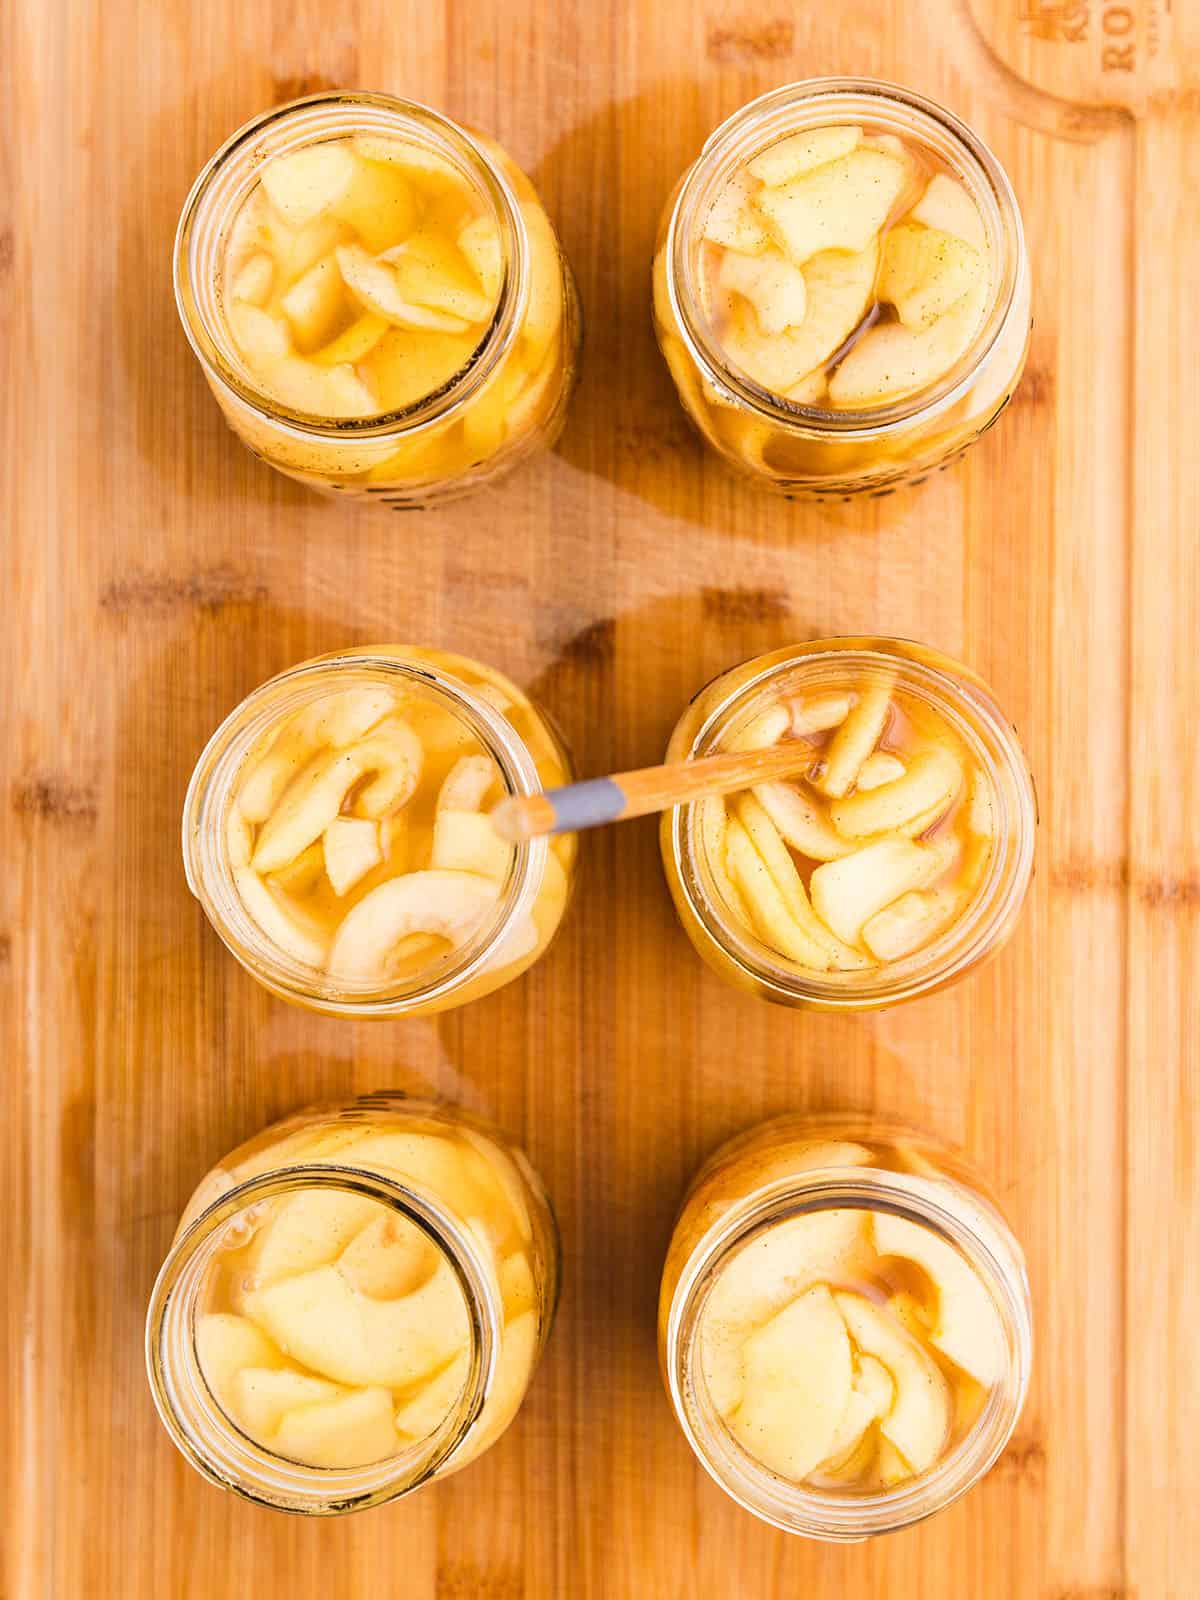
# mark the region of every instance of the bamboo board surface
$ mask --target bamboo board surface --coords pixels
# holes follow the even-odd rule
[[[1200,959],[1200,589],[1195,298],[1200,275],[1200,9],[1177,0],[701,0],[292,0],[15,0],[0,17],[0,410],[5,463],[0,497],[0,1047],[6,1152],[0,1172],[4,1273],[4,1600],[404,1597],[408,1600],[868,1600],[1172,1600],[1200,1589],[1195,1489],[1200,1473],[1197,976]],[[366,1026],[310,1017],[268,997],[226,956],[183,884],[176,827],[187,776],[206,735],[246,691],[290,662],[349,643],[409,638],[479,655],[529,685],[561,720],[587,776],[656,762],[686,698],[725,665],[797,638],[855,631],[913,635],[966,659],[989,678],[1022,731],[1040,786],[1039,871],[1018,937],[999,960],[955,991],[867,1021],[794,1015],[728,990],[695,957],[672,916],[649,819],[588,837],[582,890],[555,949],[526,979],[468,1009],[432,1021]],[[329,1524],[270,1516],[209,1488],[178,1458],[155,1419],[140,1359],[143,1308],[181,1207],[210,1162],[259,1127],[309,1100],[387,1086],[433,1090],[495,1117],[521,1137],[555,1198],[565,1243],[565,1294],[556,1332],[521,1417],[496,1449],[468,1471],[399,1505]],[[588,328],[584,373],[561,446],[488,497],[414,519],[327,503],[269,472],[228,435],[177,324],[170,288],[171,233],[193,174],[228,132],[264,106],[324,86],[370,86],[426,100],[496,133],[539,184],[576,269]],[[763,1115],[790,1108],[878,1107],[967,1146],[1002,1196],[1029,1256],[1039,1337],[1033,1391],[1012,1445],[985,1484],[930,1524],[865,1547],[792,1541],[736,1511],[693,1463],[658,1383],[653,1334],[658,1271],[685,1180],[715,1142]],[[958,469],[885,500],[817,509],[762,498],[726,476],[688,431],[649,333],[649,260],[658,207],[710,128],[747,98],[782,81],[834,71],[896,78],[962,113],[998,151],[1022,200],[1034,266],[1036,323],[1028,373],[1008,414]]]

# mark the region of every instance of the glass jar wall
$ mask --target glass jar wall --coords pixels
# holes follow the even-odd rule
[[[264,1505],[296,1512],[331,1514],[378,1504],[467,1465],[498,1438],[517,1413],[549,1333],[560,1280],[557,1237],[546,1193],[528,1161],[493,1126],[450,1107],[379,1093],[342,1106],[312,1107],[266,1130],[227,1156],[204,1177],[189,1202],[154,1290],[147,1320],[147,1363],[156,1406],[175,1443],[204,1477]]]
[[[255,690],[219,727],[198,762],[184,803],[183,850],[189,885],[228,948],[257,979],[277,994],[319,1010],[350,1016],[425,1015],[474,1000],[518,976],[546,950],[566,910],[574,873],[577,841],[570,834],[511,846],[497,838],[485,811],[501,794],[528,794],[569,781],[570,757],[546,715],[505,675],[466,658],[410,645],[347,651],[300,664]]]
[[[1020,1414],[1029,1381],[1032,1338],[1029,1292],[1021,1248],[962,1160],[912,1132],[858,1118],[788,1116],[764,1123],[722,1146],[694,1179],[673,1232],[661,1284],[658,1346],[669,1397],[690,1445],[714,1480],[746,1509],[787,1532],[849,1542],[898,1529],[939,1511],[979,1481],[1003,1450]]]
[[[668,202],[661,222],[654,265],[654,319],[658,339],[686,412],[707,442],[738,472],[784,495],[822,498],[888,492],[903,481],[916,481],[958,456],[995,420],[1014,391],[1024,365],[1030,328],[1030,280],[1020,215],[1007,175],[977,135],[951,113],[906,89],[865,79],[818,79],[782,87],[743,107],[714,132]]]
[[[296,101],[260,116],[233,135],[200,174],[183,210],[175,247],[176,296],[186,333],[232,429],[269,464],[319,490],[370,497],[400,509],[427,505],[477,490],[556,437],[562,426],[577,364],[580,320],[571,272],[533,185],[497,143],[420,105],[374,94],[330,93]]]
[[[864,638],[815,641],[752,659],[714,679],[693,699],[671,735],[668,762],[797,740],[797,777],[725,797],[709,797],[663,814],[660,835],[665,872],[683,926],[699,954],[726,980],[779,1003],[852,1011],[886,1006],[938,989],[974,969],[1011,935],[1031,876],[1037,811],[1032,781],[1017,737],[987,688],[971,670],[936,651],[908,641]]]

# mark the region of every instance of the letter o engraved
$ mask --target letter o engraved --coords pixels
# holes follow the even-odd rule
[[[1135,16],[1130,8],[1124,6],[1108,7],[1102,15],[1102,29],[1109,36],[1120,37],[1132,31],[1135,25]]]

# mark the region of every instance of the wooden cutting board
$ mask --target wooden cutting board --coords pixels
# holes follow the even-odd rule
[[[4,1075],[5,1596],[12,1600],[404,1597],[408,1600],[930,1600],[1168,1600],[1197,1594],[1200,1459],[1197,972],[1200,955],[1200,563],[1198,559],[1200,8],[1186,0],[707,0],[343,0],[15,0],[0,25],[5,153],[0,195],[0,424],[4,445],[0,563],[0,1068]],[[730,662],[798,638],[863,630],[913,635],[965,658],[989,678],[1024,733],[1043,813],[1036,885],[1014,944],[959,990],[868,1021],[798,1016],[733,993],[702,967],[674,922],[648,820],[587,839],[584,884],[563,936],[525,981],[442,1020],[367,1026],[314,1018],[268,998],[226,955],[185,890],[176,835],[185,781],[205,737],[245,691],[290,662],[349,643],[412,639],[480,655],[528,684],[557,714],[589,775],[655,761],[692,690]],[[182,1204],[207,1165],[250,1132],[311,1099],[394,1085],[440,1093],[502,1120],[523,1139],[556,1199],[565,1243],[565,1299],[549,1352],[518,1422],[482,1463],[404,1503],[332,1524],[272,1517],[205,1486],[173,1451],[154,1416],[140,1359],[144,1304]],[[228,132],[262,107],[323,86],[370,86],[430,101],[497,134],[539,183],[578,273],[588,331],[583,379],[561,447],[484,500],[413,518],[322,502],[258,464],[227,433],[177,325],[169,281],[173,225],[194,173]],[[653,1334],[657,1275],[682,1186],[713,1143],[763,1115],[789,1108],[878,1107],[966,1145],[1001,1193],[1030,1259],[1039,1334],[1034,1388],[1015,1439],[986,1483],[933,1523],[869,1546],[832,1548],[785,1538],[735,1510],[691,1459],[658,1384]],[[658,207],[711,126],[755,93],[815,72],[895,77],[954,107],[994,145],[1022,199],[1036,276],[1036,325],[1028,371],[1010,412],[959,469],[885,500],[818,509],[762,498],[724,475],[688,431],[649,333],[649,260]]]

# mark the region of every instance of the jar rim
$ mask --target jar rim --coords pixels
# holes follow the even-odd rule
[[[496,372],[518,338],[529,293],[531,262],[528,234],[520,204],[503,169],[470,132],[430,105],[377,92],[338,90],[300,97],[260,113],[237,128],[206,162],[194,182],[181,212],[172,253],[176,306],[188,341],[210,381],[231,392],[257,415],[295,439],[347,440],[414,434],[456,416]],[[316,123],[325,112],[336,119],[344,111],[345,126],[324,128],[297,142],[297,149],[326,138],[364,131],[364,115],[372,128],[385,134],[417,128],[486,195],[501,234],[503,278],[489,325],[467,364],[436,390],[401,408],[365,416],[331,419],[291,407],[252,382],[224,354],[212,320],[197,295],[197,283],[208,279],[194,270],[203,224],[214,224],[216,245],[250,192],[260,158],[259,142],[282,124],[305,118]],[[244,164],[246,181],[237,185],[229,175],[237,162]],[[222,198],[226,201],[215,216],[205,213]],[[223,198],[219,186],[228,181],[232,192]]]
[[[850,442],[875,441],[948,411],[967,394],[996,349],[1018,304],[1018,287],[1026,269],[1023,225],[1014,190],[998,158],[968,124],[939,103],[904,86],[883,80],[848,77],[817,77],[780,86],[740,106],[708,136],[697,159],[686,172],[671,209],[664,248],[668,262],[667,295],[686,349],[706,381],[755,413],[804,437],[833,435]],[[789,401],[758,383],[726,359],[703,314],[689,259],[690,230],[683,222],[700,211],[706,196],[731,175],[760,120],[796,110],[801,103],[851,114],[865,106],[878,122],[889,108],[919,120],[916,136],[930,144],[937,137],[954,150],[960,177],[970,180],[976,201],[984,200],[985,221],[994,248],[1002,247],[993,302],[969,349],[937,383],[881,407],[837,409]]]
[[[550,851],[546,837],[516,843],[512,868],[491,918],[437,966],[436,975],[425,979],[418,973],[405,984],[355,986],[333,980],[288,957],[258,931],[232,883],[225,824],[236,778],[256,740],[294,711],[334,690],[351,672],[403,683],[446,701],[497,762],[509,792],[523,796],[541,791],[534,755],[504,714],[460,679],[430,659],[404,658],[404,647],[373,646],[316,657],[294,665],[251,690],[225,718],[207,741],[190,778],[182,813],[182,851],[187,884],[230,953],[270,991],[332,1014],[351,1017],[396,1015],[446,1001],[484,970],[522,917],[532,912]]]
[[[673,1290],[666,1320],[664,1368],[673,1408],[694,1454],[719,1487],[750,1513],[786,1532],[845,1543],[907,1527],[949,1506],[991,1469],[1010,1439],[1026,1398],[1032,1365],[1032,1326],[1027,1275],[1020,1246],[1002,1216],[985,1196],[956,1179],[954,1188],[968,1194],[978,1213],[969,1222],[944,1203],[941,1182],[879,1168],[826,1167],[784,1176],[757,1187],[715,1219],[694,1244]],[[725,1264],[778,1222],[832,1208],[887,1211],[928,1229],[957,1247],[983,1280],[1004,1324],[1010,1366],[967,1433],[928,1471],[892,1489],[865,1495],[816,1490],[782,1479],[745,1452],[715,1414],[706,1415],[690,1375],[708,1296]]]
[[[1000,768],[1012,789],[1012,817],[1001,819],[985,876],[968,911],[925,947],[872,973],[823,975],[790,963],[740,923],[705,879],[707,860],[697,829],[695,803],[674,807],[663,820],[664,840],[680,890],[704,932],[751,983],[766,988],[769,998],[783,1003],[832,1010],[859,1010],[894,1004],[935,991],[953,981],[1001,945],[1023,902],[1032,873],[1037,815],[1036,793],[1023,749],[985,681],[956,659],[917,642],[898,638],[848,636],[814,640],[751,658],[758,671],[733,687],[708,710],[677,759],[688,760],[708,753],[734,717],[750,712],[756,697],[767,698],[780,676],[802,671],[806,663],[818,670],[843,663],[899,674],[900,689],[925,694],[993,778]],[[999,785],[992,783],[996,803],[1007,801]],[[708,687],[716,689],[735,665]],[[987,733],[987,743],[980,736],[975,721]]]
[[[145,1362],[155,1407],[175,1446],[206,1479],[261,1505],[291,1513],[330,1514],[363,1509],[403,1496],[428,1480],[458,1449],[481,1414],[494,1381],[502,1342],[503,1312],[477,1244],[444,1204],[405,1182],[353,1164],[299,1162],[250,1177],[217,1196],[173,1242],[152,1289],[145,1326]],[[213,1394],[191,1338],[196,1301],[210,1260],[220,1247],[222,1229],[251,1206],[315,1188],[335,1189],[380,1203],[421,1229],[453,1270],[467,1308],[469,1367],[460,1395],[421,1453],[403,1453],[355,1468],[320,1468],[275,1454],[237,1426]],[[173,1342],[182,1341],[183,1363]]]

